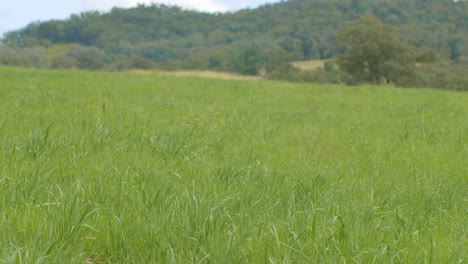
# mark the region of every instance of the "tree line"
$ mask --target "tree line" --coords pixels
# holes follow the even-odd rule
[[[0,50],[0,63],[10,65],[61,68],[77,67],[90,69],[121,70],[132,68],[189,69],[208,69],[254,75],[266,74],[268,78],[292,80],[349,83],[394,83],[398,85],[422,85],[427,81],[421,81],[425,72],[437,72],[437,76],[456,75],[465,67],[468,56],[468,5],[467,1],[438,0],[292,0],[273,4],[269,4],[253,9],[246,9],[231,13],[219,13],[215,14],[184,10],[178,7],[157,4],[143,5],[128,9],[114,8],[108,13],[88,12],[72,15],[67,19],[33,23],[22,29],[5,33]],[[361,21],[354,26],[373,34],[371,39],[378,40],[383,51],[378,56],[387,57],[381,65],[371,60],[357,64],[345,53],[351,49],[355,55],[359,45],[347,42],[345,27],[351,21]],[[314,72],[305,72],[291,66],[288,62],[293,60],[332,59],[325,67]],[[370,21],[371,17],[376,19],[367,26],[364,21]],[[447,88],[460,89],[458,84]],[[372,26],[380,26],[374,33]],[[391,43],[403,43],[398,46]]]

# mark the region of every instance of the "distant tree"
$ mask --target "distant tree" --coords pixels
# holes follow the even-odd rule
[[[126,55],[120,54],[122,55],[118,55],[112,63],[108,64],[103,68],[104,70],[115,71],[122,71],[132,69],[147,69],[154,68],[156,64],[152,61],[143,57],[134,54]]]
[[[162,62],[168,59],[170,56],[172,49],[172,47],[168,47],[163,45],[150,43],[144,43],[146,44],[139,45],[136,50],[138,55],[139,55],[152,60],[156,62]]]
[[[432,63],[436,62],[440,60],[438,53],[433,49],[431,48],[425,47],[421,49],[416,56],[416,60],[417,62],[426,64],[428,63]]]
[[[289,52],[294,54],[295,50],[296,50],[295,39],[291,37],[287,36],[286,37],[279,41],[279,43],[278,43],[281,48]]]
[[[265,68],[268,74],[269,73],[273,72],[279,69],[285,68],[285,66],[289,64],[292,57],[290,53],[287,51],[283,49],[279,49],[275,51],[268,57],[267,63],[266,61],[265,65]]]
[[[341,69],[349,74],[359,81],[367,81],[375,83],[398,82],[398,79],[412,74],[415,68],[415,58],[414,53],[411,47],[401,42],[399,38],[398,31],[395,27],[385,24],[372,15],[368,15],[346,23],[338,36],[337,40],[339,44],[346,46],[347,50],[346,53],[338,57],[338,64]]]
[[[265,61],[266,57],[259,46],[254,44],[247,49],[242,52],[237,59],[237,63],[236,67],[238,72],[242,74],[251,75],[257,75],[262,65]]]
[[[459,45],[462,41],[462,39],[458,37],[454,37],[456,38],[453,38],[448,41],[448,45],[450,52],[449,54],[450,58],[451,59],[455,61],[459,61],[458,60],[462,54],[460,49]]]
[[[63,22],[59,21],[50,21],[39,24],[37,30],[38,38],[41,39],[46,39],[52,42],[57,42],[63,39]]]
[[[227,64],[229,56],[229,55],[226,51],[225,47],[222,46],[222,47],[215,50],[208,56],[208,68],[214,70],[224,70],[227,68]]]
[[[63,40],[67,42],[71,42],[80,43],[86,45],[96,45],[101,34],[106,31],[104,29],[105,25],[101,21],[99,12],[86,12],[79,15],[73,14],[63,26]]]
[[[155,63],[151,60],[148,59],[141,56],[135,55],[136,54],[132,54],[128,56],[132,63],[134,68],[141,69],[150,69],[155,67]]]
[[[303,59],[306,60],[310,60],[312,57],[314,49],[314,44],[313,40],[309,39],[302,39],[301,44],[301,50],[303,55]]]
[[[283,80],[287,81],[298,82],[305,81],[304,77],[305,77],[304,71],[299,68],[294,67],[290,62],[293,57],[291,53],[285,50],[280,48],[272,52],[268,57],[266,63],[265,61],[266,78],[274,80]]]

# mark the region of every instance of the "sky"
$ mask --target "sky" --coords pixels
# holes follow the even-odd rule
[[[66,19],[72,14],[90,10],[109,11],[113,6],[124,7],[130,7],[135,6],[139,3],[143,3],[148,4],[152,2],[165,4],[176,5],[189,9],[212,12],[218,12],[233,11],[247,7],[254,8],[260,5],[270,2],[277,2],[280,0],[184,0],[0,0],[0,37],[7,31],[21,28],[34,21],[44,21],[52,19]]]

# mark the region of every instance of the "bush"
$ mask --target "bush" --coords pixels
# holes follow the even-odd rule
[[[131,54],[129,55],[119,55],[116,60],[112,63],[104,67],[104,70],[117,71],[122,71],[132,69],[147,69],[154,68],[156,64],[152,61],[143,57],[137,55]]]
[[[19,49],[21,48],[15,48],[4,46],[0,48],[0,64],[12,66],[30,67],[45,68],[49,66],[46,58],[47,54],[47,50],[42,47],[34,47]]]
[[[296,82],[305,82],[328,83],[346,84],[349,85],[356,84],[355,80],[348,74],[342,71],[336,66],[334,61],[329,61],[325,63],[324,68],[321,67],[314,70],[302,70],[293,66],[289,63],[285,64],[280,64],[280,66],[275,67],[273,72],[268,72],[266,77],[269,79],[289,81]]]
[[[272,72],[267,72],[266,78],[274,80],[282,80],[286,81],[299,82],[304,81],[303,78],[303,74],[302,70],[295,67],[288,63],[275,68]]]
[[[55,57],[52,59],[51,66],[53,68],[58,68],[67,69],[71,68],[76,67],[76,59],[70,56],[58,56],[60,57]]]
[[[448,61],[421,66],[417,71],[417,82],[414,86],[435,88],[442,89],[464,91],[468,91],[468,69],[467,65],[460,65],[449,63]]]
[[[104,51],[103,51],[96,47],[92,46],[88,46],[74,45],[67,56],[73,57],[76,61],[76,65],[78,68],[95,70],[101,68],[104,64],[105,55]]]
[[[234,70],[242,74],[247,75],[258,75],[260,70],[265,62],[266,60],[266,56],[258,45],[252,44],[250,47],[239,54],[237,59],[234,64]]]

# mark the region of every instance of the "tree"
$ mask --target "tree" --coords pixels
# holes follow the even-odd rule
[[[396,28],[385,24],[372,15],[368,15],[346,23],[337,38],[338,43],[344,45],[347,49],[346,53],[338,57],[338,64],[341,69],[349,74],[359,81],[372,82],[377,84],[391,82],[397,83],[400,78],[406,78],[414,72],[415,66],[415,58],[413,50],[410,46],[400,42],[398,32]]]
[[[86,12],[79,15],[74,14],[67,20],[63,26],[63,37],[64,41],[69,42],[73,42],[80,43],[86,45],[96,45],[104,30],[105,26],[101,21],[99,12],[93,11],[95,12]]]
[[[283,49],[279,49],[277,50],[276,50],[270,55],[268,60],[265,64],[265,68],[268,74],[269,73],[279,70],[278,69],[288,68],[286,67],[289,66],[291,58],[292,58],[291,54],[287,51]]]
[[[305,60],[309,60],[311,59],[313,54],[314,44],[313,40],[309,39],[302,39],[301,46],[301,50],[303,55],[303,59]]]
[[[214,70],[226,70],[227,68],[227,64],[229,59],[229,55],[226,51],[226,47],[222,46],[221,47],[213,51],[208,57],[208,68]]]
[[[131,69],[144,69],[142,70],[150,69],[155,67],[155,63],[152,61],[143,57],[133,54],[126,55],[120,54],[115,59],[112,63],[108,64],[103,68],[104,70],[117,71],[123,71]]]
[[[461,38],[453,38],[449,40],[448,45],[450,52],[449,56],[451,57],[449,58],[455,61],[458,61],[462,53],[459,47],[459,43],[463,42]]]
[[[63,39],[63,22],[59,21],[47,21],[49,22],[44,22],[38,25],[37,32],[39,40],[40,39],[47,39],[51,41],[52,42],[57,42]]]
[[[265,55],[257,44],[253,44],[247,49],[242,52],[239,56],[237,61],[236,70],[242,74],[249,75],[257,75],[262,65],[265,61]]]

